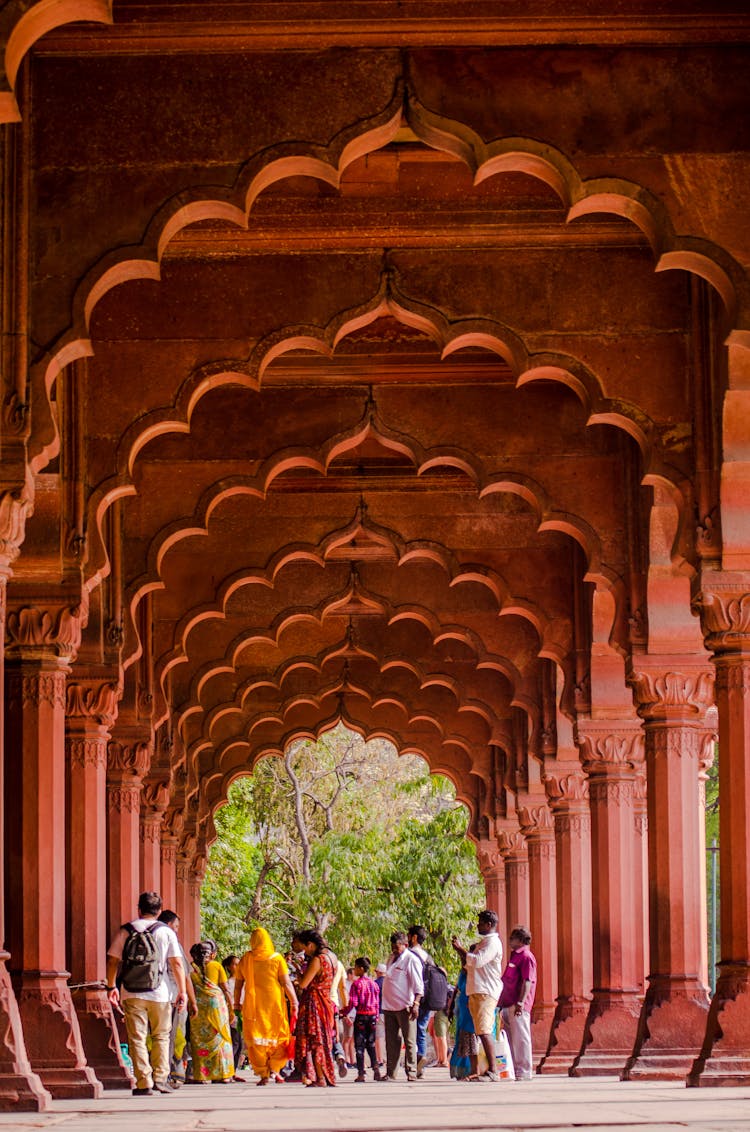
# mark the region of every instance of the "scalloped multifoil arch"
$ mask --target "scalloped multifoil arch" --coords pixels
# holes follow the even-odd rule
[[[94,489],[88,504],[91,549],[85,566],[88,590],[93,590],[110,570],[103,529],[106,512],[115,501],[135,494],[134,465],[144,446],[162,434],[189,434],[192,414],[200,400],[220,385],[235,384],[258,391],[267,359],[301,346],[329,356],[344,337],[386,313],[411,326],[419,325],[441,347],[444,358],[466,346],[480,346],[502,356],[516,373],[518,388],[536,381],[554,381],[572,390],[587,414],[587,425],[604,424],[620,428],[636,442],[643,458],[646,482],[682,483],[684,477],[661,458],[653,424],[637,407],[606,398],[595,372],[576,359],[563,354],[529,353],[518,335],[504,325],[485,319],[461,320],[451,323],[440,311],[395,292],[391,272],[386,272],[376,295],[366,304],[337,313],[325,327],[285,328],[258,343],[245,364],[216,362],[199,367],[186,378],[170,406],[153,410],[129,426],[117,444],[116,473]],[[288,448],[270,456],[246,486],[228,484],[228,489],[264,496],[274,479],[293,467],[313,469],[325,476],[332,461],[373,433],[381,442],[411,459],[419,475],[441,465],[456,468],[474,480],[481,496],[501,489],[517,493],[539,511],[544,529],[565,531],[583,546],[591,576],[607,573],[597,552],[598,541],[588,524],[571,516],[551,514],[545,495],[535,496],[535,488],[521,476],[506,478],[507,488],[500,488],[500,477],[489,477],[470,453],[452,448],[424,449],[415,439],[375,422],[375,411],[366,407],[362,420],[348,430],[331,438],[320,448]],[[205,517],[196,522],[205,524],[211,515],[207,503]],[[202,533],[195,523],[190,533]]]
[[[89,329],[92,312],[99,300],[116,285],[135,279],[159,280],[161,259],[172,237],[188,225],[205,219],[222,220],[247,228],[254,200],[266,187],[289,176],[309,176],[339,188],[342,173],[353,161],[391,142],[404,119],[424,145],[456,155],[473,171],[475,184],[503,172],[522,172],[541,180],[556,192],[567,210],[567,222],[590,214],[617,215],[637,225],[653,250],[656,271],[679,269],[698,275],[716,289],[727,309],[732,343],[750,348],[750,284],[741,265],[723,247],[702,238],[676,234],[666,207],[648,189],[624,177],[582,179],[572,162],[557,148],[531,137],[506,137],[486,143],[466,124],[440,116],[422,105],[410,91],[404,103],[404,83],[398,79],[391,102],[376,115],[342,130],[327,146],[285,142],[252,156],[244,165],[235,183],[208,200],[202,187],[187,188],[168,199],[155,214],[140,244],[113,250],[97,262],[81,280],[74,297],[71,323],[31,374],[36,394],[29,451],[32,471],[39,471],[57,451],[58,437],[49,401],[52,385],[62,369],[76,359],[94,354]],[[39,382],[47,397],[39,397]]]
[[[279,743],[261,743],[256,746],[236,740],[224,750],[223,756],[226,761],[233,751],[247,753],[245,769],[235,767],[223,770],[219,767],[213,772],[202,775],[199,789],[212,814],[226,801],[229,785],[239,777],[252,773],[260,760],[265,757],[282,757],[290,744],[305,739],[315,743],[323,734],[341,724],[368,741],[375,739],[384,739],[393,745],[399,756],[410,754],[419,756],[425,761],[431,773],[440,774],[449,779],[456,792],[456,797],[469,811],[470,823],[474,821],[478,812],[478,800],[475,793],[468,792],[463,776],[468,780],[471,773],[468,763],[458,771],[455,762],[445,762],[432,750],[420,743],[387,727],[369,725],[352,717],[343,704],[335,712],[312,727],[298,725],[290,729]]]
[[[191,701],[175,707],[173,715],[178,727],[199,709],[201,716],[201,735],[213,743],[213,726],[230,716],[242,717],[249,728],[251,718],[248,714],[250,698],[260,690],[276,693],[278,705],[286,705],[290,711],[303,699],[318,703],[329,695],[348,690],[364,696],[369,702],[374,703],[370,691],[355,684],[346,666],[354,658],[351,652],[344,654],[343,643],[335,648],[323,648],[315,655],[287,657],[275,670],[262,678],[250,676],[236,687],[232,699],[224,699],[208,708],[200,705],[200,694],[214,674],[205,667],[193,682]],[[397,670],[406,674],[420,693],[432,688],[440,688],[451,695],[455,704],[451,714],[479,717],[491,733],[488,742],[497,743],[496,734],[504,717],[498,714],[497,707],[485,699],[478,699],[473,688],[459,683],[450,673],[432,669],[426,670],[415,661],[388,656],[381,662],[373,655],[362,650],[361,657],[374,663],[382,678]],[[303,692],[284,693],[284,685],[288,677],[301,671],[320,678],[317,689]],[[341,673],[332,672],[329,664],[338,658],[344,659],[345,666]],[[391,696],[392,690],[377,692],[376,699]],[[237,671],[224,665],[221,673]],[[510,677],[508,683],[513,691]]]
[[[318,627],[322,626],[331,599],[323,599],[316,608],[288,607],[279,611],[268,628],[247,628],[227,644],[222,657],[207,661],[194,672],[190,686],[190,699],[170,709],[179,729],[193,715],[205,712],[201,702],[201,692],[214,677],[226,674],[236,674],[240,655],[252,643],[265,644],[278,649],[282,635],[287,629],[305,623]],[[526,679],[509,657],[489,651],[481,637],[469,627],[456,623],[443,624],[429,608],[415,605],[390,607],[384,602],[384,615],[387,627],[409,620],[422,627],[431,635],[433,648],[451,639],[467,648],[475,656],[478,670],[496,671],[508,680],[512,695],[512,704],[525,710],[533,723],[538,711],[534,700],[526,686]],[[167,680],[170,670],[180,663],[188,663],[187,651],[174,649],[157,660],[156,671],[167,701]],[[401,662],[398,658],[389,655],[376,660],[384,670]],[[156,727],[167,719],[165,715],[154,722]],[[288,657],[285,663],[301,659]],[[342,637],[341,647],[347,642]]]
[[[111,25],[113,21],[113,0],[37,0],[31,3],[27,0],[12,0],[3,4],[0,16],[0,41],[4,43],[3,72],[0,76],[0,123],[11,123],[21,121],[21,116],[15,93],[15,88],[19,70],[24,57],[39,38],[56,28],[69,23],[85,21]]]
[[[205,489],[193,515],[167,524],[153,537],[147,553],[146,571],[128,586],[126,598],[130,626],[134,635],[134,650],[124,657],[124,668],[129,667],[141,652],[137,633],[137,606],[147,593],[162,589],[161,567],[167,553],[189,537],[208,537],[210,517],[224,500],[245,494],[257,499],[264,499],[270,479],[275,478],[276,463],[269,478],[262,471],[255,477],[238,476],[221,480]],[[458,561],[452,551],[441,543],[424,540],[404,541],[395,530],[377,527],[379,537],[391,544],[395,564],[400,567],[414,561],[431,561],[442,567],[452,587],[469,582],[482,585],[493,593],[501,615],[516,614],[530,621],[539,635],[544,655],[560,660],[554,639],[545,637],[548,620],[530,599],[515,596],[501,574],[486,565]],[[617,573],[601,560],[601,546],[596,530],[584,519],[553,507],[544,485],[523,474],[505,470],[501,476],[479,476],[477,496],[480,500],[501,492],[517,495],[527,503],[538,519],[538,531],[562,531],[581,545],[587,560],[587,579],[614,586],[620,582]],[[237,588],[243,585],[258,584],[273,589],[277,574],[287,566],[306,561],[325,569],[329,545],[357,531],[361,525],[357,514],[346,527],[325,534],[318,543],[293,543],[280,548],[263,568],[239,571],[224,581],[217,591],[216,605],[187,613],[179,631],[182,641],[191,628],[190,618],[204,619],[214,608],[216,616],[222,616],[227,602]],[[297,452],[293,461],[286,452],[278,457],[283,469],[315,466],[324,475],[327,470],[325,462],[315,459],[314,455]],[[414,448],[417,475],[443,462],[433,449],[421,464]],[[444,462],[454,467],[458,457],[452,451]]]

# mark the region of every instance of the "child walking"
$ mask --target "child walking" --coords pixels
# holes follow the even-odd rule
[[[354,1035],[357,1068],[358,1074],[354,1082],[361,1083],[365,1081],[365,1050],[369,1055],[375,1081],[380,1080],[375,1045],[377,1019],[380,1012],[380,990],[376,981],[369,976],[370,960],[365,957],[355,959],[354,970],[355,977],[349,990],[349,1008],[355,1010]]]

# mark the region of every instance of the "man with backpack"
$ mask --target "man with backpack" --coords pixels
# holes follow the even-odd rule
[[[447,975],[443,969],[436,966],[432,958],[423,946],[427,936],[427,930],[422,925],[414,925],[409,928],[407,933],[410,950],[417,956],[422,964],[423,972],[424,992],[417,1017],[416,1043],[417,1049],[417,1078],[422,1078],[426,1060],[426,1043],[427,1029],[431,1011],[445,1009],[447,994]]]
[[[157,919],[162,907],[161,897],[155,892],[144,892],[139,897],[137,918],[121,927],[108,948],[107,961],[107,988],[111,1004],[115,1007],[120,1005],[124,1014],[130,1054],[136,1079],[133,1095],[144,1096],[172,1091],[167,1080],[170,1072],[169,1051],[172,1015],[172,1005],[167,973],[169,967],[177,985],[176,1009],[185,1009],[187,1002],[185,974],[179,942],[173,929]],[[150,1058],[146,1043],[150,1032],[151,1052]]]

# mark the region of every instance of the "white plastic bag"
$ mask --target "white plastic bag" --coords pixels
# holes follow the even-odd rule
[[[504,1029],[500,1029],[496,1037],[496,1073],[501,1080],[515,1080],[515,1075],[513,1062],[507,1035]]]

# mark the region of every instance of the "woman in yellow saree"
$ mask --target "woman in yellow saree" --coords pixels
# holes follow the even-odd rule
[[[248,1058],[255,1073],[259,1078],[257,1085],[267,1085],[272,1075],[281,1081],[280,1072],[289,1058],[289,1044],[291,1034],[289,1012],[295,1020],[297,1012],[297,1000],[284,957],[274,949],[269,933],[263,928],[255,928],[251,934],[250,949],[242,957],[235,973],[235,1011],[242,1011],[243,1034]]]
[[[216,958],[216,944],[208,940],[195,944],[190,950],[193,966],[191,977],[194,986],[198,1013],[190,1021],[193,1081],[203,1083],[230,1083],[234,1076],[234,1067],[230,1023],[230,1004],[226,985],[226,974]]]

